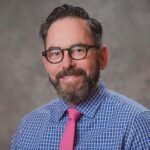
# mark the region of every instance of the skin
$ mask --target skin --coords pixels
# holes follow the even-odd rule
[[[89,45],[94,44],[94,43],[91,37],[91,34],[87,25],[85,21],[79,18],[71,17],[67,17],[58,20],[53,23],[48,30],[48,33],[46,38],[45,47],[47,49],[50,47],[56,47],[67,48],[76,43],[91,44]],[[108,58],[108,51],[106,47],[102,46],[98,57],[97,54],[95,50],[89,50],[85,59],[81,60],[74,60],[70,58],[67,51],[64,52],[64,58],[60,63],[54,64],[49,63],[45,58],[46,57],[43,57],[43,61],[45,68],[51,79],[51,80],[55,81],[57,73],[65,69],[72,68],[80,68],[84,70],[89,77],[93,74],[94,70],[96,64],[95,63],[96,58],[97,56],[99,60],[100,58],[100,64],[99,69],[101,70],[105,68],[107,64]],[[66,76],[62,77],[59,81],[62,88],[67,91],[72,91],[81,86],[83,81],[83,76],[69,75],[71,76]],[[69,104],[72,105],[74,104]]]

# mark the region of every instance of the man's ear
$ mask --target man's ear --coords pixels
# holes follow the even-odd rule
[[[106,46],[102,46],[100,50],[100,70],[106,69],[104,68],[107,66],[108,60],[108,50]]]
[[[42,59],[44,66],[46,62],[46,59],[43,55]]]
[[[45,57],[42,57],[42,59],[44,66],[46,70],[47,71],[48,71],[47,67],[49,66],[47,66],[48,62]]]

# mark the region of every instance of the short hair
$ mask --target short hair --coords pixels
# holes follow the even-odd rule
[[[96,45],[101,46],[102,40],[102,33],[103,31],[101,23],[95,19],[91,18],[90,17],[89,15],[83,8],[79,7],[71,6],[73,5],[64,4],[64,5],[57,7],[52,11],[45,21],[41,26],[40,31],[40,35],[42,39],[44,42],[45,44],[48,30],[52,23],[54,23],[56,20],[67,17],[77,17],[82,19],[86,21],[89,28],[91,32],[93,41],[94,41]]]

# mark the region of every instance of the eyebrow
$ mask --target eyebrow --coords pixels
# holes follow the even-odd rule
[[[74,46],[79,46],[90,45],[94,45],[92,44],[88,44],[80,42],[81,43],[75,43],[66,48],[62,48],[58,46],[51,46],[47,49],[46,50],[59,49],[66,49],[70,48]]]

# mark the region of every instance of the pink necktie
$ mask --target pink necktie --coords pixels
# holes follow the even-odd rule
[[[79,118],[81,114],[77,110],[73,108],[70,108],[67,110],[68,114],[68,120],[63,133],[60,143],[59,148],[59,150],[73,150],[74,144],[74,140],[75,130],[76,122]]]

